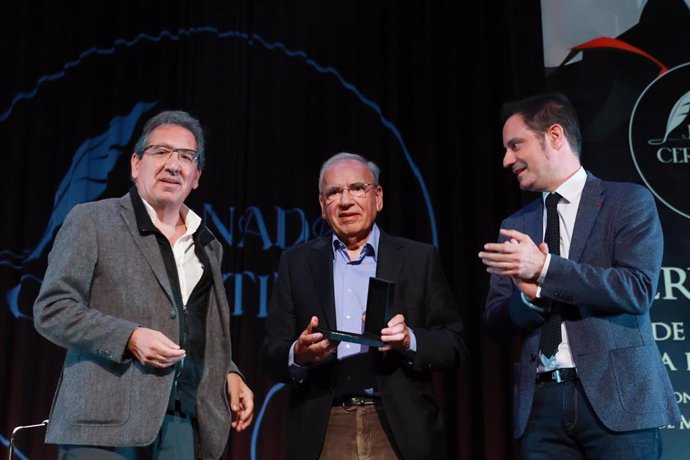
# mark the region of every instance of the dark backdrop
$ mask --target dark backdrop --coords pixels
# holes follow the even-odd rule
[[[322,160],[339,151],[359,152],[380,164],[385,206],[378,223],[390,233],[436,244],[466,325],[470,357],[461,372],[436,376],[435,385],[445,411],[453,458],[502,459],[515,457],[511,431],[511,365],[516,347],[487,340],[481,319],[488,278],[476,256],[482,244],[496,238],[500,220],[530,199],[502,169],[501,125],[497,116],[501,102],[545,88],[539,1],[500,0],[467,4],[456,1],[155,1],[12,2],[0,13],[0,54],[3,66],[0,90],[0,137],[4,146],[0,205],[0,440],[6,447],[13,427],[46,420],[65,352],[36,334],[30,316],[52,239],[67,210],[78,202],[123,195],[129,187],[129,157],[144,120],[162,109],[184,109],[199,117],[207,130],[207,168],[189,202],[224,243],[226,286],[233,310],[231,325],[235,358],[255,393],[258,419],[250,431],[231,437],[227,457],[282,459],[285,399],[257,362],[266,306],[281,250],[325,232],[317,204],[317,173]],[[17,434],[17,446],[23,458],[51,458],[56,450],[42,443],[43,428]]]

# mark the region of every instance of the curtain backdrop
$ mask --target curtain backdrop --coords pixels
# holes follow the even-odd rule
[[[336,152],[347,151],[365,155],[380,165],[385,206],[377,221],[386,232],[436,244],[465,324],[470,356],[461,372],[436,375],[434,383],[446,417],[450,452],[457,459],[516,459],[511,432],[512,367],[517,344],[493,342],[485,335],[481,317],[489,279],[476,255],[484,242],[496,240],[500,220],[534,197],[520,192],[512,175],[502,169],[500,104],[545,88],[540,1],[497,0],[492,2],[346,1],[240,1],[125,1],[13,2],[4,6],[0,19],[0,56],[3,66],[0,90],[0,137],[4,145],[0,203],[0,441],[6,448],[14,426],[35,424],[47,419],[65,351],[42,338],[32,327],[32,306],[44,273],[52,241],[67,212],[77,203],[125,194],[131,185],[129,163],[133,146],[145,120],[163,109],[183,109],[199,117],[207,132],[207,160],[200,186],[187,201],[224,245],[225,284],[232,311],[231,325],[234,357],[255,393],[257,417],[250,431],[231,436],[225,458],[281,459],[284,445],[285,390],[272,381],[257,360],[267,307],[281,251],[329,231],[320,217],[317,199],[317,176],[321,162]],[[29,459],[55,458],[55,448],[44,444],[42,427],[16,434],[17,457]]]

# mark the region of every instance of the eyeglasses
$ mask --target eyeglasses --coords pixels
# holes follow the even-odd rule
[[[342,187],[328,187],[322,192],[322,196],[327,204],[341,200],[343,192],[347,190],[351,198],[361,199],[365,197],[370,187],[376,184],[368,183],[356,182]]]
[[[160,161],[167,161],[173,153],[177,153],[179,159],[183,164],[192,165],[197,162],[199,155],[197,151],[191,149],[175,148],[165,145],[149,145],[143,149],[143,153],[150,155],[153,158]]]

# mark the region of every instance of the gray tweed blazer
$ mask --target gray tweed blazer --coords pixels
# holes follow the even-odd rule
[[[110,199],[78,205],[69,213],[56,238],[49,256],[47,272],[34,307],[34,321],[37,331],[53,342],[67,349],[66,359],[53,403],[46,435],[46,443],[111,446],[143,446],[153,442],[159,431],[167,408],[174,377],[174,368],[158,369],[143,365],[131,357],[127,349],[127,342],[135,328],[140,326],[158,330],[176,341],[179,336],[179,318],[174,314],[174,298],[156,237],[139,232],[130,194],[118,199]],[[206,324],[205,362],[197,398],[197,412],[202,455],[203,459],[215,459],[222,455],[229,435],[231,415],[225,389],[227,372],[240,372],[232,361],[229,322],[229,309],[221,275],[222,246],[205,227],[200,241],[210,260],[214,286],[209,302]]]

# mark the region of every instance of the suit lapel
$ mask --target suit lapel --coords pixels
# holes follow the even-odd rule
[[[335,330],[336,328],[336,318],[334,294],[333,279],[333,251],[331,245],[331,238],[320,238],[313,244],[308,256],[308,262],[314,284],[323,314],[326,321],[326,327]]]
[[[159,246],[155,236],[151,234],[143,237],[139,231],[130,196],[128,194],[120,199],[121,211],[122,218],[126,224],[135,243],[140,250],[155,276],[168,297],[172,305],[175,305],[174,297],[172,291],[169,278],[166,271]]]
[[[208,322],[212,315],[220,319],[220,327],[223,333],[223,337],[227,337],[230,335],[229,322],[225,320],[219,309],[226,305],[227,297],[223,282],[223,276],[220,263],[221,257],[211,243],[216,238],[207,227],[202,224],[200,228],[198,237],[195,240],[195,245],[201,248],[201,252],[208,269],[211,273],[213,294],[216,300],[208,305],[214,305],[217,310],[213,311],[209,308],[206,321]],[[225,307],[230,312],[229,306]]]
[[[568,258],[575,261],[579,261],[590,235],[594,224],[602,206],[605,197],[601,181],[597,178],[588,173],[588,178],[583,190],[576,217]]]
[[[532,208],[527,210],[524,216],[524,232],[538,245],[544,241],[544,227],[543,229],[544,221],[544,206],[543,201],[540,197]]]
[[[336,329],[336,318],[333,281],[333,251],[330,238],[322,238],[314,243],[308,257],[308,262],[321,307],[328,327],[332,329]],[[381,230],[379,240],[376,276],[383,279],[395,282],[397,278],[404,259],[403,252],[393,238]]]
[[[380,230],[379,244],[377,258],[377,262],[376,277],[386,280],[394,282],[398,279],[398,275],[404,259],[403,251],[400,250],[400,244],[396,244],[395,240],[384,232]]]

